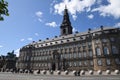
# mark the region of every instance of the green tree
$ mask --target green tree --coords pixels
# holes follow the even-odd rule
[[[5,0],[0,0],[0,21],[4,20],[3,16],[5,16],[3,15],[9,16],[8,10],[7,6],[8,8],[8,2],[4,1]]]

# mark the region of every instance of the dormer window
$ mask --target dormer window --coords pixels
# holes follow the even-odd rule
[[[66,41],[69,42],[69,40]]]
[[[51,45],[53,44],[51,43],[50,43]]]
[[[77,39],[73,38],[74,41]]]
[[[59,42],[54,42],[57,44]]]
[[[63,43],[63,41],[60,42]]]

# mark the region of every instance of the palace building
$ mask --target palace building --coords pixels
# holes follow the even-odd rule
[[[113,70],[117,69],[120,70],[120,28],[110,27],[105,27],[101,26],[100,28],[95,30],[89,29],[85,32],[77,32],[73,34],[72,31],[72,26],[70,21],[68,11],[66,7],[64,11],[63,19],[62,23],[60,27],[60,31],[61,33],[59,37],[57,35],[56,37],[51,39],[47,38],[43,41],[39,40],[38,42],[33,41],[33,42],[29,44],[24,46],[20,49],[20,53],[19,58],[17,64],[17,68],[20,69],[40,70],[105,70],[110,69],[108,70]]]

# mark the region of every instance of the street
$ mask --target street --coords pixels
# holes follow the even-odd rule
[[[0,73],[0,80],[120,80],[120,76],[118,75],[110,75],[104,76],[106,75],[102,76],[104,75],[96,76],[76,76],[78,77],[74,76],[67,76],[55,75],[57,76],[53,75],[41,75],[27,74],[23,74],[9,73]]]

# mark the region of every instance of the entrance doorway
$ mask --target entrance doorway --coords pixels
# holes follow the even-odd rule
[[[55,63],[52,63],[52,70],[55,71],[56,70],[56,66]]]

